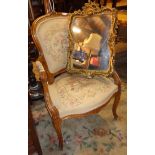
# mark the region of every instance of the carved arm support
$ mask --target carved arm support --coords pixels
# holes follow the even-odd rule
[[[51,100],[48,88],[48,84],[47,75],[41,62],[40,61],[36,61],[36,64],[39,71],[40,77],[43,87],[44,92],[45,104],[48,111],[51,117],[55,120],[55,119],[57,120],[59,119],[60,121],[59,113],[57,109],[53,104]]]

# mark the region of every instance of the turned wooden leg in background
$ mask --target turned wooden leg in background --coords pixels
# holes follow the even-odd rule
[[[112,8],[116,8],[117,0],[112,0]]]
[[[107,0],[104,0],[103,5],[104,6],[106,6],[107,2]]]
[[[117,0],[111,0],[112,2],[112,8],[116,8]],[[103,2],[103,6],[106,6],[107,4],[107,0],[104,0]]]

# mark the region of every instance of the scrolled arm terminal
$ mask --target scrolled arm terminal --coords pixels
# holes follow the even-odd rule
[[[47,75],[45,70],[41,62],[39,61],[37,61],[35,62],[39,72],[40,76],[42,82],[46,82],[47,80]]]

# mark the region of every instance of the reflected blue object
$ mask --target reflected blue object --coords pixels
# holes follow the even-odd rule
[[[84,62],[87,58],[87,54],[85,52],[81,51],[74,51],[73,54],[73,59],[79,60],[80,62]]]

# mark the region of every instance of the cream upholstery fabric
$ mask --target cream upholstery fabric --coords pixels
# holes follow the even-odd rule
[[[56,78],[54,84],[48,86],[49,92],[53,103],[57,108],[59,110],[60,116],[61,117],[72,114],[79,114],[87,112],[96,108],[107,102],[110,98],[117,90],[117,86],[113,83],[112,79],[102,78],[101,77],[90,79],[85,78],[79,75],[71,75],[66,73]]]
[[[37,26],[36,33],[38,39],[43,51],[45,59],[47,63],[49,71],[52,73],[54,73],[65,67],[66,67],[67,59],[68,40],[67,38],[68,34],[68,27],[69,21],[67,16],[55,16],[57,17],[52,17],[48,18],[42,22]]]

